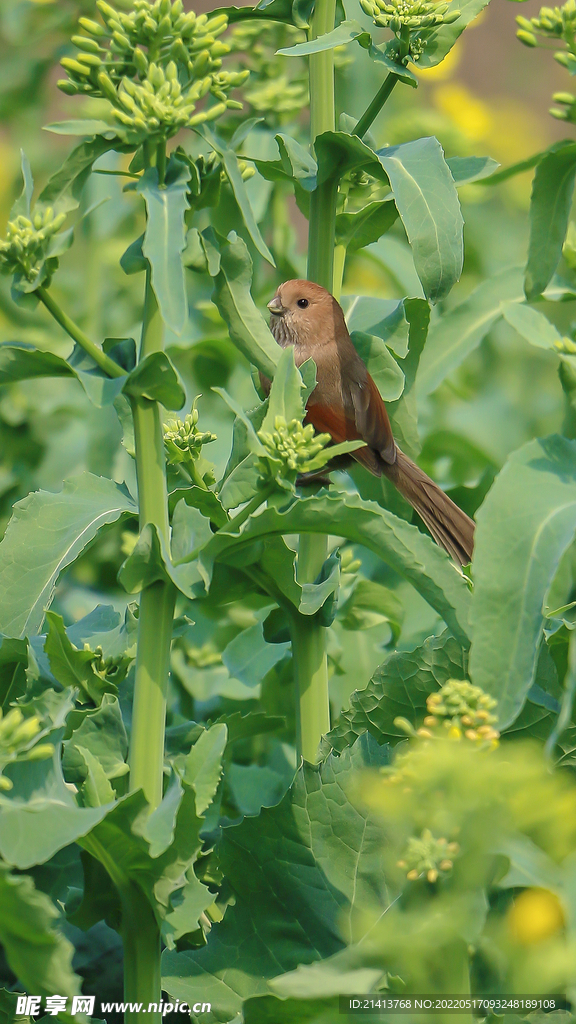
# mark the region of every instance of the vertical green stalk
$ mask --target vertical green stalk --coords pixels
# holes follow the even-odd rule
[[[333,265],[336,207],[338,184],[336,180],[331,179],[318,185],[311,195],[308,249],[308,278],[331,291],[333,286]],[[311,140],[313,145],[318,136],[327,131],[335,131],[334,64],[333,50],[326,50],[309,56]],[[309,37],[314,39],[333,30],[335,20],[336,0],[318,0],[315,7]]]
[[[326,647],[326,631],[315,616],[309,617],[294,613],[290,623],[294,672],[298,693],[297,736],[299,752],[306,761],[316,763],[318,746],[322,735],[330,729],[328,677]],[[308,248],[308,278],[333,291],[335,222],[338,183],[335,178],[318,185],[311,197]],[[335,129],[334,78],[333,49],[309,55],[311,137],[312,145],[319,134]],[[327,555],[327,537],[320,535],[302,535],[299,540],[298,559],[298,576],[300,583],[315,582]],[[314,39],[334,29],[336,0],[317,0],[311,24],[310,38]]]
[[[171,583],[158,581],[145,588],[141,593],[130,753],[130,790],[142,789],[153,810],[162,800],[166,702],[175,592]],[[168,546],[169,542],[169,523],[162,423],[159,404],[144,398],[136,398],[132,400],[138,485],[140,528],[152,523]],[[143,895],[135,888],[123,902],[123,934],[125,957],[124,997],[127,1002],[161,1003],[160,934],[156,921]],[[151,282],[151,273],[149,267],[146,276],[144,312],[140,351],[140,359],[163,348],[163,326]],[[161,1013],[146,1016],[148,1024],[160,1024]],[[158,163],[160,172],[165,166],[165,155],[162,151]],[[139,1014],[125,1017],[128,1024],[139,1019]]]

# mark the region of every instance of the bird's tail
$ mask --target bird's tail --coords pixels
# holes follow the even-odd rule
[[[382,470],[420,516],[439,545],[443,547],[454,560],[462,565],[468,564],[472,558],[475,524],[416,464],[397,448],[397,458],[393,465],[382,464]]]

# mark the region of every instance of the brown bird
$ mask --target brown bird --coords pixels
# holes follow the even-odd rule
[[[316,365],[317,385],[307,401],[306,423],[312,423],[317,431],[329,434],[335,443],[351,440],[364,440],[367,444],[350,455],[376,476],[385,475],[419,514],[436,541],[462,566],[470,562],[473,549],[474,523],[396,444],[386,409],[377,387],[352,343],[340,305],[325,288],[305,280],[293,280],[280,285],[268,308],[271,314],[270,328],[278,344],[284,348],[293,344],[297,367],[311,357]],[[271,383],[261,375],[263,387],[268,391]]]

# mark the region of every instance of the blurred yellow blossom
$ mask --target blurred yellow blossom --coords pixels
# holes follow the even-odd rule
[[[523,891],[514,901],[507,914],[507,922],[512,936],[515,941],[523,945],[529,945],[541,942],[549,938],[561,929],[565,923],[563,911],[558,897],[547,889],[531,888]]]
[[[485,139],[491,130],[493,124],[491,111],[487,104],[472,94],[464,84],[457,82],[452,82],[438,87],[434,92],[434,98],[436,106],[451,119],[467,139],[474,142]]]

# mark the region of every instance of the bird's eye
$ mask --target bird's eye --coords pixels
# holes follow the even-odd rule
[[[302,298],[296,301],[299,308],[304,309],[308,307],[309,306],[309,302],[306,298]]]

